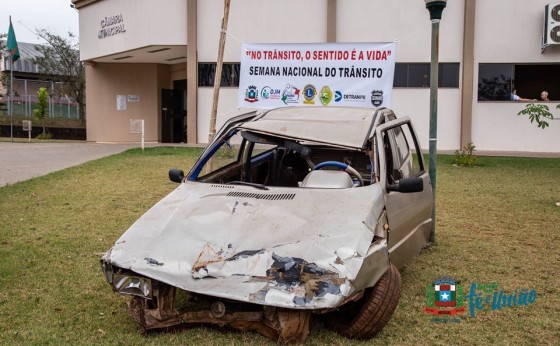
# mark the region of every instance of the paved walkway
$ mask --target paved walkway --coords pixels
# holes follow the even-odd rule
[[[0,187],[43,175],[66,168],[78,165],[85,162],[107,156],[119,153],[131,148],[140,147],[139,143],[121,144],[108,144],[81,142],[50,142],[42,143],[0,142]]]

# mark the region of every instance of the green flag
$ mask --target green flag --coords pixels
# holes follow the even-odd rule
[[[14,30],[12,25],[11,18],[10,19],[10,24],[8,33],[7,46],[8,51],[11,56],[12,62],[13,62],[17,61],[20,57],[19,49],[18,48]]]

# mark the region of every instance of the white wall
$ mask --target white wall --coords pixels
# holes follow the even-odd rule
[[[513,1],[509,0],[494,0],[490,1],[477,1],[475,39],[475,74],[480,63],[560,63],[560,47],[550,47],[542,54],[540,47],[542,36],[545,5],[553,1],[550,0]],[[537,127],[535,123],[531,124],[526,116],[518,116],[517,113],[525,107],[526,103],[520,102],[477,102],[477,79],[475,79],[474,88],[473,113],[473,141],[478,150],[502,151],[539,152],[553,152],[560,153],[560,120],[549,121],[550,127],[544,130]],[[560,111],[556,110],[556,102],[547,104],[556,117],[560,116]],[[538,97],[538,95],[525,95],[525,97]]]
[[[397,117],[409,116],[411,118],[420,141],[422,149],[427,150],[429,147],[429,98],[430,90],[427,88],[398,88],[393,90],[393,109]],[[446,88],[444,89],[439,89],[438,98],[438,125],[437,150],[454,151],[460,147],[460,89],[455,89]]]
[[[80,8],[80,33],[89,33],[80,35],[80,55],[82,61],[152,45],[187,45],[186,0],[167,0],[159,2],[151,0],[119,0],[117,1],[105,1],[97,2],[93,5]],[[99,39],[98,32],[102,29],[101,22],[104,18],[122,14],[125,32]]]
[[[337,9],[338,13],[337,42],[363,42],[396,41],[396,62],[417,63],[429,63],[431,58],[431,24],[429,14],[424,1],[412,0],[387,1],[382,0],[347,0],[338,2]],[[393,90],[392,107],[397,116],[411,116],[423,150],[429,148],[429,131],[430,105],[428,88],[398,88]],[[459,88],[439,89],[438,100],[438,150],[457,150],[460,146],[460,116],[461,94]],[[448,1],[440,23],[439,50],[439,61],[461,63],[462,59],[464,0]]]
[[[397,40],[397,62],[430,62],[431,23],[424,2],[413,0],[387,2],[383,0],[344,0],[337,3],[337,42],[380,42]],[[326,0],[269,2],[252,0],[235,3],[231,8],[224,61],[239,62],[242,42],[283,43],[316,42],[326,42]],[[410,116],[413,120],[423,148],[428,148],[429,117],[429,89],[417,88],[413,89],[394,89],[393,94],[393,108],[398,116]],[[199,27],[199,62],[216,61],[221,21],[223,14],[223,0],[211,0],[198,3]],[[454,150],[459,147],[460,127],[460,89],[441,89],[440,94],[438,136],[438,150]],[[463,1],[452,1],[444,11],[444,20],[440,25],[440,62],[461,62],[463,17]],[[208,125],[213,92],[212,88],[198,88],[198,141],[207,143]],[[237,110],[237,89],[221,88],[218,109],[218,126],[231,116],[242,113],[248,109]]]
[[[500,151],[536,152],[549,153],[560,153],[560,119],[548,121],[551,127],[543,129],[537,127],[536,123],[531,123],[526,116],[518,116],[517,113],[525,107],[525,103],[505,102],[486,102],[484,103],[476,103],[473,108],[473,112],[477,116],[473,118],[473,141],[477,150]],[[556,104],[550,105],[549,106],[558,119],[560,115],[560,111],[555,109]]]
[[[397,40],[396,58],[397,62],[429,62],[431,55],[431,23],[429,17],[429,12],[425,7],[425,2],[420,0],[400,0],[396,1],[378,0],[346,0],[338,1],[337,10],[337,42],[379,42]],[[440,25],[440,62],[460,62],[462,55],[463,16],[464,0],[448,1]]]
[[[326,0],[300,0],[278,1],[244,0],[231,2],[224,56],[224,62],[240,62],[241,56],[241,44],[246,43],[289,43],[326,42],[326,19],[327,13]],[[223,14],[223,0],[207,0],[198,2],[198,62],[216,62]],[[198,122],[197,126],[198,134],[197,139],[199,143],[208,143],[208,129],[213,97],[213,88],[198,88]],[[237,102],[238,88],[221,88],[217,114],[217,129],[227,120],[236,115],[250,111],[250,109],[238,109]]]
[[[229,62],[240,62],[241,43],[293,43],[326,42],[326,0],[292,0],[284,1],[238,0],[231,2],[228,25],[224,61]],[[218,48],[224,0],[206,0],[198,2],[198,58],[200,62],[216,62]]]
[[[509,0],[502,0],[482,1],[477,1],[475,35],[475,62],[492,63],[511,63],[530,62],[534,63],[559,62],[558,50],[542,54],[540,49],[542,36],[545,5],[555,1],[551,0],[519,0],[515,1]]]

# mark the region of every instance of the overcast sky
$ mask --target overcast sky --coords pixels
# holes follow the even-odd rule
[[[78,12],[70,6],[71,0],[2,0],[0,8],[0,33],[7,33],[9,28],[9,16],[11,15],[17,42],[44,43],[41,39],[34,34],[35,29],[46,29],[52,33],[56,34],[63,37],[68,37],[69,31],[79,37]]]

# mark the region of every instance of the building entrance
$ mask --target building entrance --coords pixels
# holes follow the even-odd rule
[[[161,112],[161,125],[162,123],[161,132],[161,143],[177,143],[186,142],[185,119],[186,114],[184,104],[185,97],[184,96],[185,92],[181,89],[162,89],[161,92],[162,107]]]

